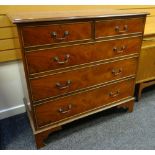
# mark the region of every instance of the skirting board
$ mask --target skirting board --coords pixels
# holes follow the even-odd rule
[[[6,118],[19,114],[23,113],[27,110],[25,110],[25,106],[23,105],[24,104],[20,105],[6,109],[2,110],[0,110],[0,120]]]

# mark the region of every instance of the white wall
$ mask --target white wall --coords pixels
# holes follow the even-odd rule
[[[15,62],[4,63],[0,64],[0,119],[7,118],[7,117],[15,115],[21,113],[25,112],[25,108],[23,102],[23,91],[21,83],[21,80],[19,72],[19,66],[21,63],[17,61]]]

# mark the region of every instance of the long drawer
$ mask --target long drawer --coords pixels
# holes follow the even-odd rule
[[[91,23],[89,22],[82,22],[80,23],[72,23],[56,24],[42,25],[26,26],[22,28],[23,44],[25,47],[42,45],[53,44],[65,42],[75,41],[80,40],[89,40],[92,38]]]
[[[108,41],[105,41],[93,43],[78,45],[69,46],[65,47],[51,49],[47,49],[28,52],[26,52],[26,57],[29,73],[30,74],[42,72],[51,70],[64,68],[82,64],[88,63],[101,60],[113,58],[127,55],[139,52],[141,45],[141,37],[134,37],[130,38],[126,38]]]
[[[117,61],[94,65],[92,66],[88,66],[84,68],[79,68],[75,70],[65,71],[67,72],[62,72],[52,75],[45,76],[36,78],[30,80],[31,89],[32,97],[34,101],[40,100],[51,97],[58,96],[81,89],[85,88],[105,82],[118,79],[124,77],[131,75],[133,75],[136,73],[137,63],[137,57],[133,58],[129,58],[124,60],[117,60]]]
[[[97,21],[95,25],[95,33],[96,31],[95,36],[96,38],[100,38],[110,36],[121,35],[125,34],[136,33],[138,32],[143,33],[145,20],[144,18],[131,18],[127,19],[117,19],[109,20]]]
[[[38,127],[42,127],[46,125],[55,123],[59,121],[63,121],[64,119],[68,119],[75,116],[88,111],[88,110],[92,110],[99,107],[104,106],[105,106],[110,103],[124,98],[129,97],[133,95],[134,79],[130,79],[132,80],[128,80],[113,84],[107,86],[103,86],[99,88],[90,91],[84,92],[80,94],[76,94],[71,96],[52,101],[38,105],[35,108],[35,114]]]

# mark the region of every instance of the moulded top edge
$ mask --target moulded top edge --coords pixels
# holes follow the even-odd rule
[[[15,24],[22,23],[35,22],[50,21],[67,20],[82,19],[99,18],[117,17],[134,16],[150,15],[148,14],[150,13],[137,11],[131,12],[130,12],[126,10],[113,10],[109,9],[97,10],[92,9],[94,10],[83,10],[65,11],[61,11],[57,12],[53,11],[35,12],[28,12],[16,13],[12,13],[8,14],[8,15],[13,23]]]

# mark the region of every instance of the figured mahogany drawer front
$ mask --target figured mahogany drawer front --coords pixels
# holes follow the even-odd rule
[[[94,66],[91,66],[66,72],[60,73],[53,75],[49,75],[44,77],[36,78],[30,80],[31,89],[33,100],[35,101],[55,96],[57,96],[71,92],[80,89],[99,84],[105,82],[113,80],[135,74],[137,65],[137,58],[129,58],[131,59],[122,60],[109,63],[102,64]]]
[[[130,38],[107,41],[99,42],[88,44],[78,45],[52,49],[40,50],[31,52],[27,52],[26,55],[27,63],[29,71],[30,74],[35,73],[51,70],[58,69],[81,64],[88,63],[95,61],[112,58],[115,57],[132,54],[140,51],[141,41],[141,37],[132,37],[134,38]]]
[[[45,125],[54,123],[70,117],[74,117],[74,115],[77,115],[81,113],[86,112],[89,110],[93,110],[95,108],[100,107],[112,102],[128,97],[133,95],[134,80],[127,80],[125,81],[117,83],[106,86],[105,86],[89,91],[67,97],[53,101],[42,104],[35,107],[35,111],[36,119],[38,127],[41,127]]]
[[[81,23],[76,23],[58,24],[49,25],[39,26],[31,26],[23,27],[22,29],[23,43],[25,47],[32,46],[42,45],[59,43],[66,42],[89,39],[91,39],[92,32],[91,31],[91,23],[89,22],[85,22]]]
[[[95,37],[97,38],[116,35],[121,35],[126,34],[139,32],[143,33],[145,19],[143,18],[132,18],[130,19],[117,19],[101,21],[97,21],[95,25],[96,25],[95,32],[96,32]]]

